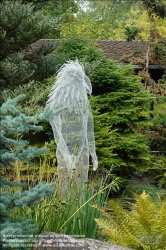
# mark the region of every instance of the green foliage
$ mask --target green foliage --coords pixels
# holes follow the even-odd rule
[[[90,100],[93,112],[94,112],[95,130],[97,153],[100,163],[109,168],[112,164],[116,166],[116,170],[119,174],[124,176],[131,173],[133,169],[147,170],[150,166],[150,161],[151,157],[147,139],[143,133],[144,130],[149,128],[151,124],[150,119],[150,104],[152,97],[149,92],[142,91],[142,84],[138,76],[133,75],[131,67],[126,66],[118,67],[111,61],[106,59],[98,65],[92,74],[91,79],[93,86],[93,93],[98,96],[92,96]]]
[[[108,240],[113,243],[135,249],[153,250],[154,249],[165,249],[166,241],[165,222],[166,224],[166,200],[160,202],[156,204],[150,196],[144,192],[140,195],[135,194],[136,203],[131,203],[129,211],[124,209],[114,201],[112,199],[109,203],[113,212],[110,214],[100,209],[102,213],[103,217],[102,219],[96,219],[97,224],[101,230],[101,234]]]
[[[133,55],[136,56],[143,55],[143,51],[141,50],[133,50]]]
[[[70,37],[62,39],[59,46],[56,51],[58,57],[59,56],[63,57],[66,59],[75,60],[77,57],[79,60],[83,60],[85,62],[90,62],[99,60],[103,56],[103,52],[99,49],[96,48],[95,44],[91,42],[83,37],[79,36],[70,36]]]
[[[48,78],[42,83],[38,81],[33,80],[28,83],[24,85],[20,85],[16,87],[13,89],[4,89],[1,93],[1,101],[6,102],[9,98],[12,99],[20,95],[20,93],[25,95],[23,101],[19,103],[17,103],[17,106],[21,112],[29,116],[30,115],[34,115],[34,114],[42,112],[51,89],[56,76],[54,74],[52,77]],[[42,122],[46,122],[48,121],[44,121]]]
[[[17,106],[20,111],[28,116],[32,116],[43,111],[44,106],[50,92],[53,83],[55,79],[55,75],[45,80],[43,84],[37,81],[32,81],[27,84],[16,87],[15,88],[14,90],[8,89],[6,89],[1,92],[1,96],[3,101],[7,101],[8,98],[14,98],[20,94],[21,93],[26,95],[23,101],[17,104]],[[40,121],[40,125],[42,125],[43,129],[41,132],[30,131],[24,135],[24,139],[28,139],[31,143],[36,144],[40,144],[40,145],[45,143],[45,141],[52,140],[53,138],[52,128],[47,120]]]
[[[139,30],[138,27],[133,26],[129,27],[131,26],[126,26],[125,29],[124,33],[127,37],[127,41],[131,41],[136,39],[136,35],[137,35]]]
[[[4,86],[5,82],[7,85],[10,83],[14,86],[19,84],[21,83],[25,83],[30,79],[34,72],[34,71],[30,63],[28,62],[22,62],[23,59],[25,55],[24,52],[22,53],[18,53],[15,55],[8,56],[8,58],[4,59],[0,66],[1,66],[1,73],[3,76],[2,82]]]
[[[58,19],[57,28],[48,33],[45,37],[48,38],[58,38],[58,40],[61,36],[61,27],[65,22],[65,24],[69,24],[74,18],[74,14],[77,13],[78,9],[77,2],[76,2],[73,0],[56,0],[52,1],[43,1],[47,3],[43,3],[41,7],[43,11],[48,17],[53,18],[56,16]]]
[[[61,26],[65,23],[70,23],[74,18],[74,14],[77,13],[78,9],[78,6],[76,1],[72,0],[56,0],[52,1],[48,0],[34,0],[36,1],[30,0],[24,0],[23,3],[27,3],[29,2],[33,3],[34,6],[35,4],[35,10],[42,10],[42,11],[46,17],[47,16],[50,19],[57,18],[57,27],[50,32],[48,32],[45,36],[45,38],[49,38],[53,39],[57,38],[59,39],[61,35]]]
[[[112,30],[113,30],[122,24],[123,25],[126,20],[127,14],[133,4],[135,4],[135,0],[120,1],[116,0],[107,0],[103,1],[93,0],[89,0],[88,10],[96,22],[96,20],[104,20],[108,22],[111,26]]]
[[[21,47],[22,50],[27,48],[27,46],[40,38],[47,32],[55,27],[55,20],[48,20],[48,18],[43,15],[41,11],[35,12],[33,4],[22,4],[21,1],[5,1],[1,3],[1,34],[3,51],[2,51],[2,58],[6,58],[7,56],[19,51]]]
[[[161,84],[165,84],[166,87],[166,74],[165,72],[162,76],[161,80],[160,78],[158,82]]]
[[[164,45],[165,47],[164,43],[159,43],[155,44],[157,43],[152,43],[151,46],[152,53],[153,52],[157,55],[155,56],[159,56],[164,53]]]
[[[12,181],[16,183],[26,182],[28,186],[28,189],[30,189],[42,181],[46,181],[48,183],[54,181],[57,176],[56,158],[55,157],[56,148],[55,141],[53,140],[48,143],[46,142],[43,147],[45,150],[45,152],[38,156],[38,155],[33,159],[33,163],[29,162],[26,160],[18,160],[14,162],[12,162],[12,168],[8,167],[1,169],[1,175],[6,176],[6,180],[8,181]],[[16,139],[20,141],[21,138]]]
[[[162,18],[166,17],[166,13],[165,4],[162,0],[141,0],[146,7],[147,8],[151,9],[155,14],[161,18]]]
[[[75,60],[76,56],[77,58],[81,58],[79,57],[82,56],[83,51],[87,45],[88,43],[89,42],[81,37],[69,37],[69,38],[61,40],[60,46],[58,47],[56,51],[58,56],[59,53],[66,54],[68,57],[68,59]]]
[[[104,58],[99,65],[98,65],[90,78],[91,78],[91,80],[93,88],[93,94],[98,95],[98,94],[102,94],[110,92],[116,89],[116,82],[118,81],[119,75],[119,73],[117,76],[118,71],[118,68],[114,62],[105,58]]]
[[[44,15],[41,10],[39,11],[35,11],[35,7],[30,3],[24,4],[19,0],[17,1],[5,1],[1,2],[0,6],[1,12],[1,27],[0,25],[1,33],[1,51],[0,49],[1,57],[0,67],[1,85],[1,89],[9,87],[13,89],[16,85],[20,85],[28,83],[30,79],[37,79],[42,80],[52,74],[56,71],[55,67],[56,63],[54,56],[45,56],[50,52],[50,48],[39,50],[39,49],[33,53],[31,52],[30,47],[31,44],[41,38],[47,33],[56,27],[56,19],[51,19]],[[53,50],[53,44],[52,47]]]
[[[34,48],[25,55],[25,60],[28,60],[34,68],[33,79],[35,79],[42,82],[45,78],[46,79],[51,76],[54,75],[58,68],[59,61],[62,59],[50,53],[57,47],[57,44],[54,44],[54,42],[51,42],[46,45],[43,45],[38,48]]]
[[[165,185],[166,181],[166,172],[164,166],[162,170],[161,168],[161,173],[154,178],[158,181],[158,187],[163,188],[164,188],[166,184]],[[166,165],[166,159],[165,158],[160,160],[163,162],[159,165],[164,164],[163,166]]]
[[[159,95],[157,98],[156,102],[154,104],[155,109],[154,107],[152,122],[151,132],[149,135],[150,140],[150,144],[149,144],[153,155],[153,159],[152,168],[156,169],[156,179],[158,183],[158,185],[163,186],[166,182],[166,180],[164,176],[165,171],[166,155],[166,109],[165,111],[166,100],[165,96]],[[160,180],[159,176],[160,178],[161,176],[161,182]]]
[[[109,194],[110,190],[114,190],[114,191],[118,189],[118,181],[113,178],[111,182],[106,186],[106,181],[109,175],[108,175],[105,180],[100,180],[100,182],[96,187],[96,184],[91,183],[87,183],[83,186],[81,190],[74,185],[69,185],[68,190],[69,191],[63,199],[59,194],[58,188],[50,198],[46,199],[45,198],[41,204],[36,204],[32,206],[25,210],[24,208],[19,208],[15,209],[14,216],[18,215],[22,215],[26,213],[29,219],[34,219],[39,226],[39,230],[38,233],[49,231],[58,233],[62,233],[70,235],[76,235],[79,237],[97,238],[97,230],[96,225],[95,218],[100,218],[100,211],[92,207],[95,204],[104,208]]]

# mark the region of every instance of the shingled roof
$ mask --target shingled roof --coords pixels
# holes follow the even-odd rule
[[[121,41],[111,40],[98,40],[97,43],[98,47],[102,49],[107,58],[116,60],[119,63],[130,63],[136,66],[137,65],[144,67],[145,67],[146,61],[146,56],[148,49],[148,45],[149,47],[148,41],[127,41],[119,40]],[[162,56],[161,61],[160,58],[156,58],[152,52],[150,53],[149,62],[151,68],[159,67],[158,68],[163,67],[164,61],[166,61],[166,45],[165,47],[165,52]]]
[[[145,65],[146,61],[146,55],[148,48],[148,41],[127,41],[119,40],[121,41],[111,40],[99,40],[95,42],[97,42],[97,46],[101,49],[102,49],[107,58],[115,60],[119,63],[131,63],[137,65],[137,64],[141,65]],[[50,44],[57,45],[61,42],[57,39],[41,39],[31,45],[32,49],[41,47],[41,46]],[[159,61],[155,59],[155,60],[150,59],[150,64],[155,65],[160,65]],[[163,57],[165,61],[166,59],[166,55],[164,55]],[[165,47],[165,52],[166,50],[166,45]]]
[[[100,40],[98,41],[97,42],[98,46],[102,49],[107,57],[108,58],[115,59],[113,60],[121,61],[122,56],[126,55],[126,56],[131,54],[132,52],[137,50],[141,51],[145,54],[146,54],[148,47],[148,42],[144,41],[130,41],[132,42],[124,41],[104,40]]]

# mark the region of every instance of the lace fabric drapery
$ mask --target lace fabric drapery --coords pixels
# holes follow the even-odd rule
[[[89,161],[89,152],[92,158],[93,170],[96,170],[98,166],[98,162],[95,149],[94,129],[92,112],[88,98],[88,94],[91,95],[92,89],[91,83],[89,79],[85,74],[84,68],[77,60],[73,61],[70,60],[61,67],[57,74],[56,80],[53,86],[50,94],[47,103],[53,111],[59,108],[64,108],[64,110],[58,114],[55,114],[53,119],[50,123],[52,127],[54,135],[55,141],[57,145],[56,155],[57,159],[58,176],[61,178],[66,174],[67,175],[74,178],[76,182],[80,181],[85,183],[88,179]]]

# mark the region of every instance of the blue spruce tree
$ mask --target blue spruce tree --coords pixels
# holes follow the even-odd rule
[[[37,232],[37,226],[31,219],[27,219],[20,217],[15,220],[16,221],[12,220],[12,212],[15,207],[25,207],[34,204],[39,204],[44,197],[49,197],[56,187],[54,182],[48,184],[44,183],[45,182],[40,183],[30,190],[18,191],[14,193],[10,191],[10,187],[17,185],[23,185],[21,184],[16,184],[8,181],[6,177],[2,174],[0,178],[1,187],[0,206],[1,236],[1,249],[9,249],[14,247],[14,249],[30,249],[25,245],[27,238],[22,239],[24,243],[24,245],[18,242],[19,237],[25,235],[31,235],[33,242],[33,237]],[[3,173],[6,171],[3,171],[6,167],[11,168],[13,163],[18,160],[26,160],[30,161],[37,155],[39,155],[49,149],[32,147],[28,145],[28,141],[22,140],[15,140],[14,134],[22,135],[30,130],[41,131],[43,127],[36,125],[44,119],[48,120],[51,119],[53,115],[47,106],[43,112],[43,113],[32,116],[27,116],[23,114],[19,111],[17,107],[17,103],[24,98],[24,95],[20,95],[13,99],[8,99],[7,102],[2,104],[1,109],[1,144],[0,151],[1,157],[0,162],[1,172]]]

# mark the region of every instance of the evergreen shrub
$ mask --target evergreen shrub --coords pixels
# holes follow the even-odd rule
[[[129,66],[123,66],[119,67],[112,61],[108,59],[105,59],[99,63],[91,76],[91,79],[93,87],[93,92],[94,96],[90,99],[93,112],[94,112],[95,131],[97,151],[100,163],[107,167],[116,166],[116,172],[121,176],[130,176],[134,170],[138,169],[142,171],[147,171],[151,165],[151,158],[150,149],[148,143],[148,138],[145,136],[144,131],[149,129],[152,124],[150,120],[150,104],[153,98],[151,94],[147,91],[144,91],[140,78],[133,74],[133,69]]]

